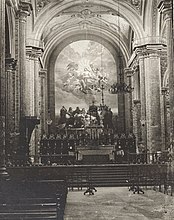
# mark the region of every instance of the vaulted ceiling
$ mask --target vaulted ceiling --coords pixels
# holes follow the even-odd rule
[[[138,41],[147,40],[149,36],[158,35],[159,17],[157,6],[159,0],[102,0],[104,1],[98,0],[31,0],[34,11],[34,17],[33,22],[34,24],[33,31],[28,38],[35,40],[34,42],[43,41],[45,46],[45,51],[43,57],[44,62],[47,62],[53,51],[57,50],[56,54],[69,43],[82,39],[93,39],[105,45],[111,52],[113,55],[120,48],[126,62],[130,58],[132,51],[132,43]]]

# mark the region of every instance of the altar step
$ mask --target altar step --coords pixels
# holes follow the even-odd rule
[[[75,169],[73,173],[69,176],[68,183],[70,188],[77,187],[78,189],[82,189],[84,187],[88,187],[90,183],[96,187],[111,186],[127,186],[130,184],[126,181],[129,179],[129,167],[126,165],[113,165],[115,166],[109,165],[104,166],[102,165],[96,165],[98,166],[93,165],[95,166],[84,167],[80,167]]]

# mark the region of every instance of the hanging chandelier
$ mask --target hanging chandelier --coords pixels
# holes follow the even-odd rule
[[[120,46],[121,41],[120,39],[121,35],[120,37],[120,32],[118,34],[118,47],[119,45],[118,57],[119,65],[118,70],[120,78],[119,77],[119,82],[114,82],[116,83],[112,84],[109,90],[109,93],[114,94],[121,94],[121,93],[123,94],[130,93],[132,92],[134,88],[131,87],[131,85],[127,85],[124,81],[124,75],[122,62],[122,58]],[[118,29],[120,30],[120,19],[119,4],[119,0],[118,2]]]
[[[132,92],[134,88],[133,88],[129,85],[128,85],[124,82],[119,82],[119,83],[117,82],[112,85],[111,86],[110,90],[109,88],[109,93],[113,94],[117,94],[121,93],[125,94],[126,93],[130,93]]]

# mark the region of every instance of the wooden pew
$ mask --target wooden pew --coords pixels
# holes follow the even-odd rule
[[[66,202],[67,192],[67,187],[64,180],[46,180],[20,181],[16,180],[14,181],[8,180],[10,181],[4,181],[0,182],[0,220],[63,220],[65,206]]]

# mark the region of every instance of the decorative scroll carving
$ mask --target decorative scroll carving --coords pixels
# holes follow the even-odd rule
[[[36,7],[36,12],[39,12],[46,6],[50,3],[54,1],[52,0],[37,0]],[[56,2],[60,3],[65,0],[58,0]]]
[[[52,1],[50,0],[37,0],[36,8],[37,12],[39,12],[47,5]]]
[[[101,15],[97,13],[93,12],[92,11],[88,9],[85,9],[80,12],[72,15],[71,17],[78,17],[84,19],[89,19],[93,17],[101,17]]]
[[[129,0],[132,5],[140,12],[141,12],[141,8],[142,2],[141,0]]]

